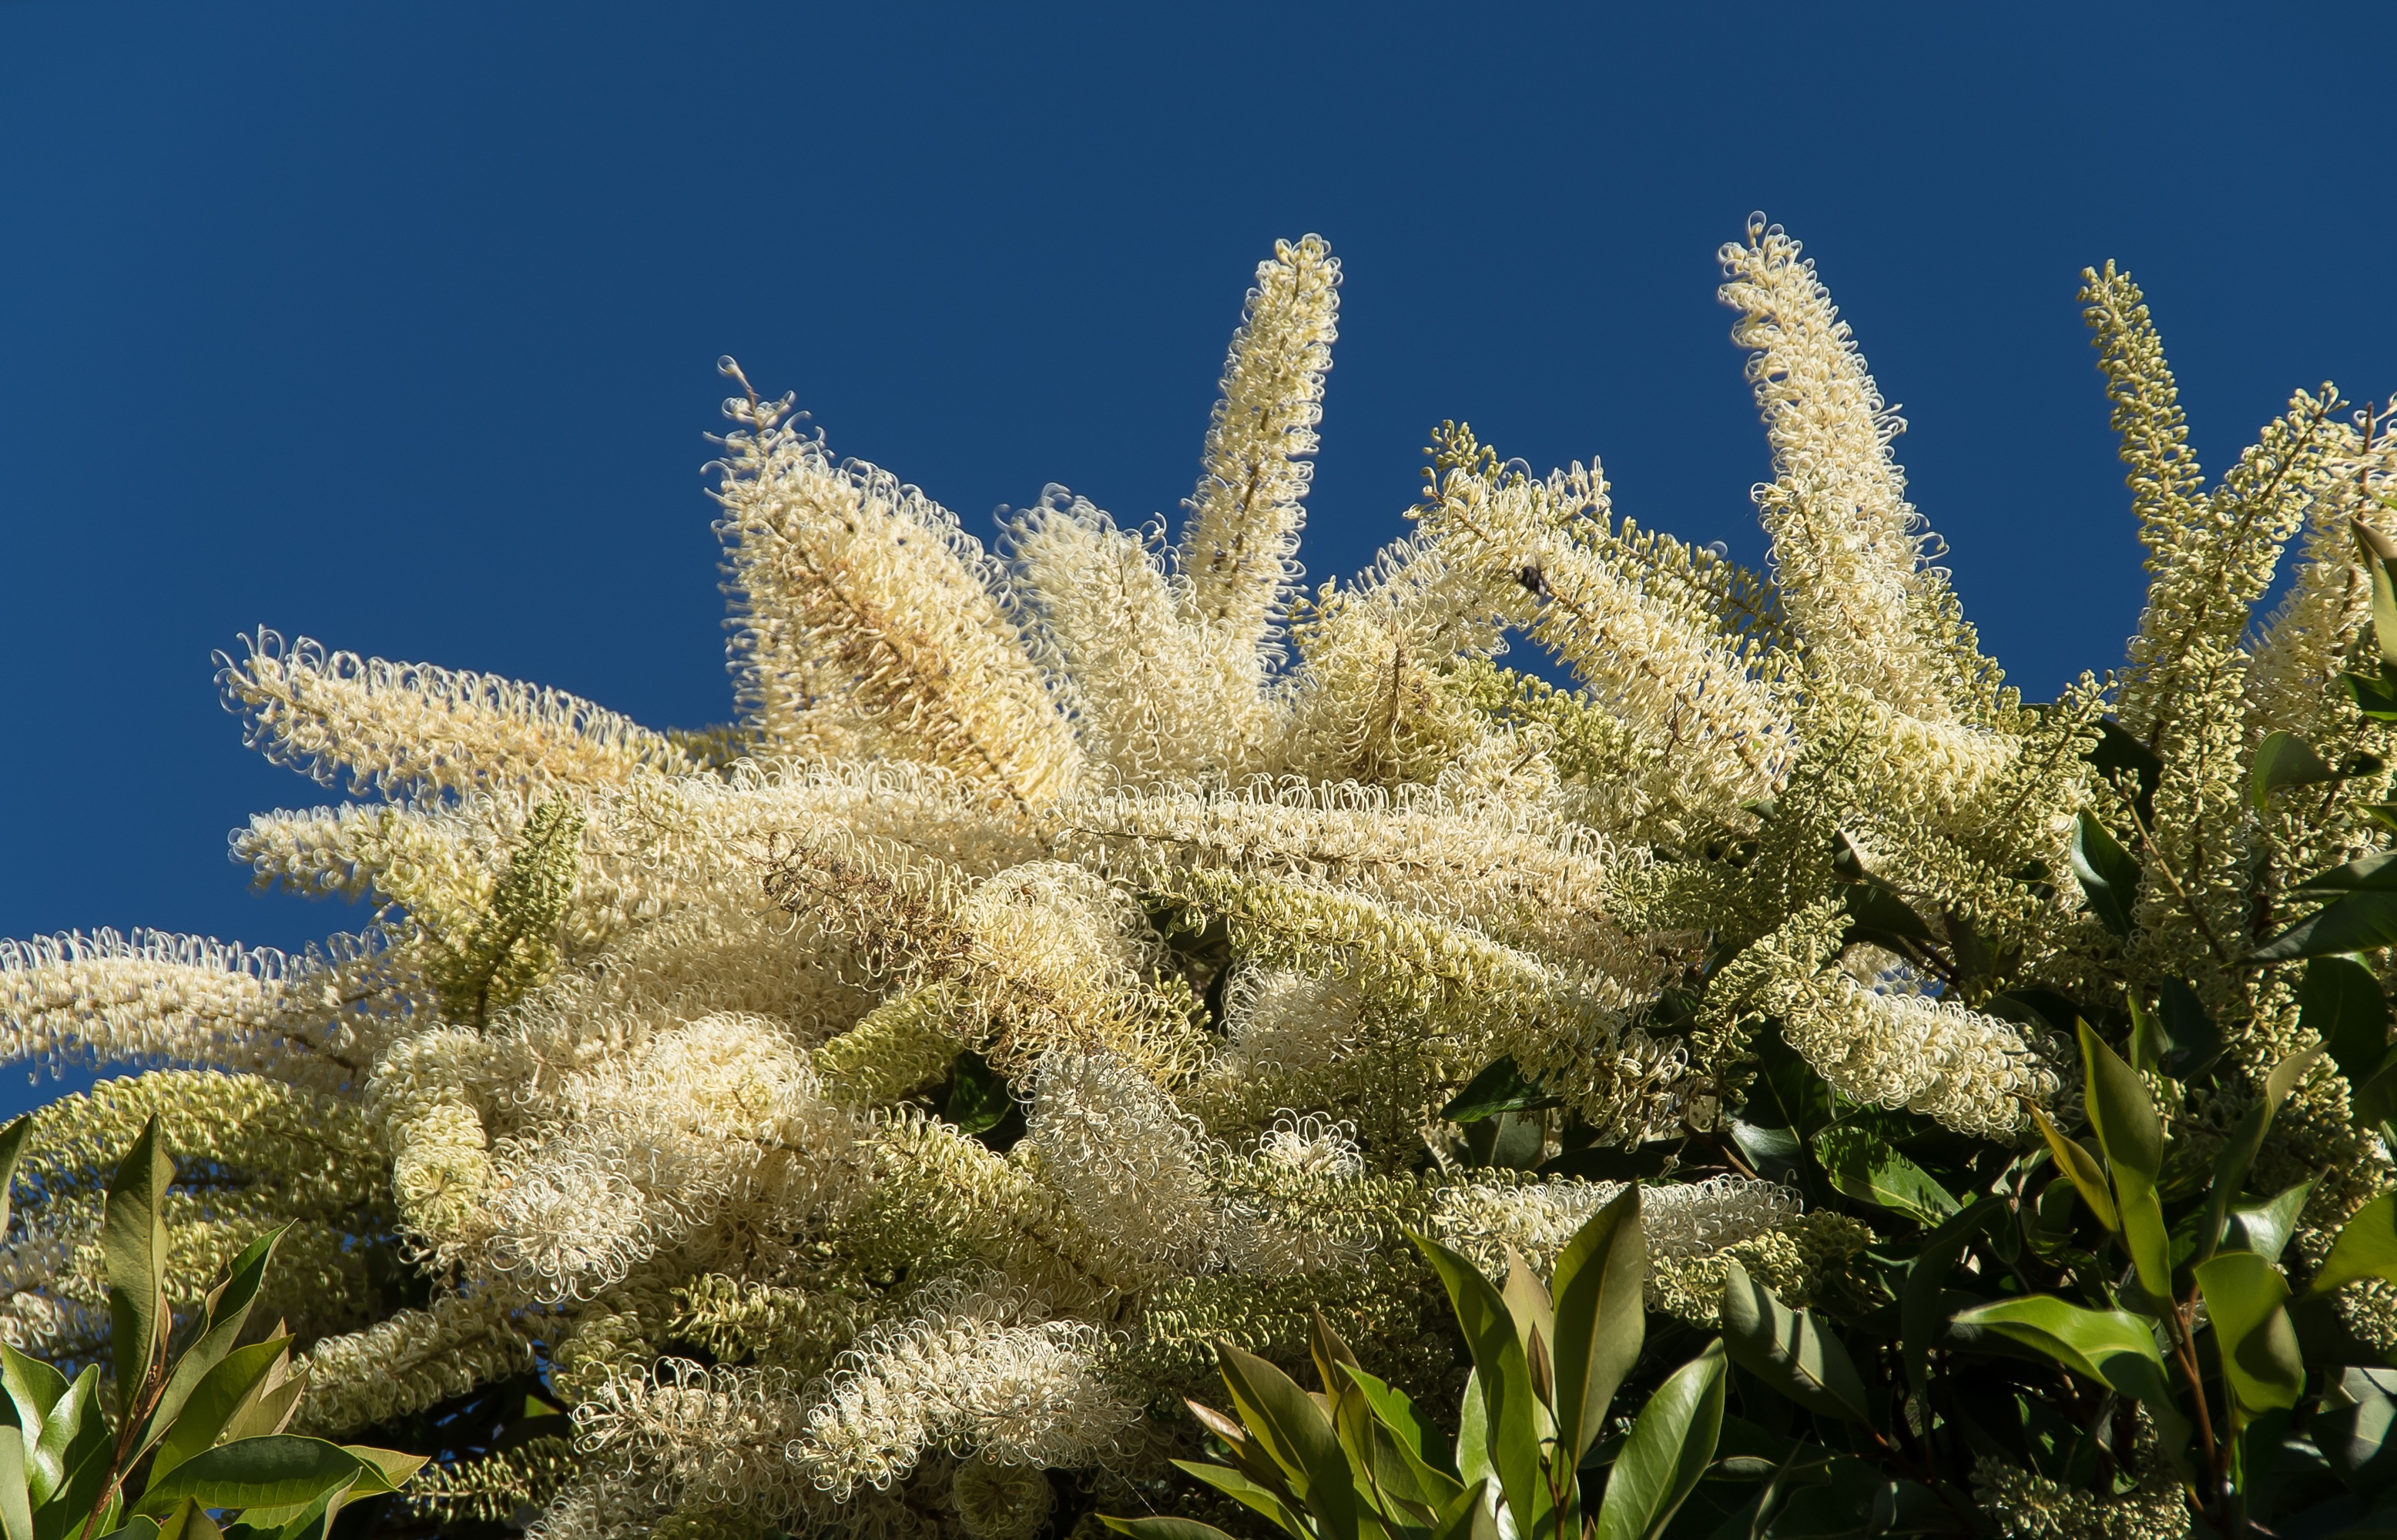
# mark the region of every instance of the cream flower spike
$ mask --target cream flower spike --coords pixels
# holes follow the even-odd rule
[[[245,718],[248,743],[273,763],[289,765],[328,785],[345,769],[357,790],[370,787],[389,794],[465,791],[486,787],[621,786],[644,770],[689,769],[687,757],[664,736],[569,694],[489,675],[329,652],[304,636],[287,647],[279,634],[263,629],[245,640],[245,658],[217,653],[218,679],[227,707]]]
[[[1226,670],[1257,670],[1296,574],[1295,558],[1321,413],[1322,385],[1336,331],[1340,266],[1320,236],[1309,235],[1297,242],[1277,242],[1275,259],[1260,264],[1229,353],[1207,439],[1201,480],[1185,506],[1189,514],[1178,555],[1194,616],[1218,639]]]
[[[1747,366],[1773,452],[1777,480],[1753,492],[1772,551],[1781,602],[1812,662],[1899,711],[1935,724],[1957,719],[1951,683],[1931,666],[1941,650],[1932,643],[1948,590],[1943,574],[1925,561],[1938,544],[1905,495],[1905,477],[1889,446],[1906,425],[1887,405],[1800,242],[1752,217],[1746,242],[1721,247],[1722,302],[1742,312],[1732,339],[1753,351]]]
[[[858,461],[835,462],[820,439],[797,432],[787,419],[789,402],[762,403],[751,392],[725,405],[739,428],[724,437],[718,528],[728,552],[737,627],[732,648],[741,697],[753,736],[770,751],[860,750],[938,764],[1028,810],[1071,790],[1082,773],[1081,753],[999,598],[998,568],[947,511],[887,472]]]

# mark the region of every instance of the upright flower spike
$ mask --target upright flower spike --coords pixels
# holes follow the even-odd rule
[[[732,646],[752,729],[770,750],[803,750],[827,719],[835,725],[834,744],[939,764],[1026,809],[1070,790],[1080,774],[1080,753],[995,591],[998,576],[977,542],[918,490],[862,461],[834,462],[819,439],[800,435],[784,420],[788,405],[736,396],[726,406],[741,429],[726,436],[723,475],[715,495],[727,511],[718,527],[727,547],[740,626]]]
[[[2349,666],[2348,651],[2370,614],[2370,580],[2359,554],[2353,521],[2362,518],[2385,533],[2394,521],[2380,498],[2397,493],[2397,433],[2375,415],[2359,414],[2359,426],[2373,431],[2368,445],[2364,432],[2350,429],[2338,434],[2306,516],[2304,556],[2284,597],[2262,628],[2247,684],[2249,733],[2257,738],[2273,730],[2286,730],[2318,748],[2347,728],[2337,679]]]
[[[1752,217],[1745,244],[1727,244],[1718,253],[1726,279],[1720,299],[1742,312],[1732,339],[1752,352],[1747,368],[1773,449],[1776,480],[1754,490],[1772,551],[1780,601],[1812,663],[1899,712],[1936,724],[1957,720],[1961,675],[1983,672],[1943,574],[1925,560],[1938,544],[1906,497],[1905,476],[1890,447],[1906,424],[1889,408],[1801,242]]]
[[[1231,347],[1206,442],[1201,479],[1191,498],[1178,567],[1189,582],[1189,610],[1215,639],[1223,667],[1234,670],[1260,670],[1295,572],[1294,561],[1321,414],[1322,381],[1335,337],[1339,264],[1320,237],[1310,235],[1296,243],[1278,242],[1274,260],[1261,264]]]
[[[2341,403],[2327,384],[2318,397],[2300,391],[2213,493],[2203,490],[2202,473],[2187,444],[2186,421],[2152,318],[2137,285],[2109,261],[2103,271],[2084,270],[2082,299],[2113,406],[2112,418],[2152,580],[2137,634],[2132,640],[2120,712],[2123,724],[2153,745],[2161,742],[2188,688],[2215,665],[2205,660],[2235,651],[2249,623],[2249,609],[2270,586],[2283,547],[2298,527],[2345,430],[2335,418]]]
[[[1189,615],[1187,583],[1170,575],[1152,535],[1118,529],[1105,512],[1052,485],[1038,505],[1016,517],[1008,533],[1013,594],[1060,699],[1072,715],[1085,752],[1118,784],[1151,786],[1211,772],[1237,776],[1254,767],[1265,708],[1257,670],[1224,668],[1222,636]]]
[[[1543,481],[1500,468],[1466,430],[1451,429],[1437,448],[1440,462],[1417,517],[1452,560],[1480,575],[1486,594],[1510,594],[1508,617],[1571,665],[1582,683],[1626,724],[1636,753],[1628,788],[1653,827],[1684,836],[1697,830],[1738,825],[1744,805],[1776,790],[1796,748],[1788,717],[1745,637],[1723,632],[1707,596],[1678,585],[1649,583],[1644,564],[1616,537],[1604,477],[1578,466]]]

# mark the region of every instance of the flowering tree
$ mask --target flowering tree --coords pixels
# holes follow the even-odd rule
[[[2350,1052],[2306,1061],[2252,1160],[2262,1191],[2310,1180],[2281,1231],[2300,1274],[2393,1175],[2368,1082],[2387,1044],[2380,935],[2349,936],[2333,1006],[2279,933],[2322,901],[2299,878],[2373,849],[2396,691],[2371,670],[2376,565],[2356,544],[2397,466],[2377,418],[2304,392],[2216,486],[2203,484],[2139,291],[2109,265],[2084,290],[2154,580],[2126,670],[2029,706],[1979,649],[1890,449],[1899,430],[1799,243],[1759,219],[1721,258],[1776,471],[1756,496],[1774,557],[1763,574],[1616,514],[1596,464],[1534,476],[1453,424],[1437,432],[1413,531],[1352,583],[1302,592],[1294,565],[1340,277],[1320,239],[1279,245],[1249,296],[1177,542],[1054,488],[987,551],[917,487],[833,452],[739,376],[718,467],[739,721],[703,733],[657,732],[557,691],[255,635],[219,676],[254,746],[357,800],[255,818],[233,842],[261,883],[372,900],[372,924],[300,957],[137,931],[9,943],[0,971],[10,1056],[163,1067],[53,1104],[33,1125],[0,1333],[60,1363],[108,1361],[98,1193],[148,1118],[187,1162],[167,1201],[176,1309],[266,1229],[288,1225],[259,1305],[308,1342],[296,1428],[438,1455],[381,1521],[421,1529],[528,1522],[542,1534],[1065,1533],[1101,1507],[1229,1515],[1173,1474],[1221,1346],[1298,1368],[1318,1308],[1376,1376],[1446,1409],[1470,1361],[1412,1231],[1472,1264],[1535,1276],[1625,1183],[1643,1182],[1648,1391],[1720,1330],[1737,1365],[1722,1459],[1670,1521],[1691,1537],[1734,1520],[1784,1536],[1962,1530],[1977,1502],[2015,1537],[2175,1533],[2260,1467],[2193,1476],[2149,1454],[2139,1397],[1943,1323],[1981,1300],[2061,1289],[2104,1303],[2128,1244],[2056,1178],[2057,1143],[2083,1119],[2079,1023],[2131,1049],[2163,1121],[2161,1189],[2178,1214],[2276,1065],[2340,1032]],[[2379,1383],[2344,1374],[2397,1345],[2397,1294],[2370,1268],[2314,1302],[2310,1395],[2362,1406]],[[1510,637],[1540,646],[1569,687],[1499,664]],[[2287,544],[2303,540],[2286,600],[2251,623]],[[1821,1387],[1832,1324],[1855,1339],[1836,1397]]]

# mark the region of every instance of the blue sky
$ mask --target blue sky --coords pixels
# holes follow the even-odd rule
[[[1190,485],[1220,358],[1252,269],[1278,235],[1323,232],[1349,273],[1305,555],[1313,576],[1348,573],[1401,529],[1427,428],[1453,416],[1535,466],[1601,455],[1624,512],[1761,558],[1748,487],[1768,471],[1711,256],[1761,206],[1807,242],[1910,431],[1899,449],[1989,644],[2032,697],[2117,660],[2139,603],[2138,554],[2073,293],[2082,264],[2118,258],[2148,286],[2211,471],[2298,387],[2335,378],[2351,395],[2397,388],[2397,313],[2383,294],[2397,220],[2388,191],[2390,12],[2363,7],[1204,7],[115,6],[16,0],[0,9],[0,632],[15,697],[0,728],[0,936],[141,923],[291,947],[355,918],[247,891],[223,838],[249,811],[328,794],[248,755],[215,699],[208,655],[259,624],[364,652],[554,683],[662,726],[728,715],[715,550],[701,475],[729,352],[770,392],[795,391],[837,447],[896,470],[987,534],[990,511],[1063,482],[1129,521],[1174,509]]]

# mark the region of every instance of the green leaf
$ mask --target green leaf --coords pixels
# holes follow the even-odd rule
[[[204,1330],[175,1362],[158,1402],[131,1458],[136,1460],[166,1435],[204,1377],[221,1363],[242,1334],[276,1247],[290,1227],[287,1224],[255,1239],[234,1262],[224,1281],[208,1295]]]
[[[1540,1163],[1546,1138],[1546,1123],[1541,1117],[1512,1111],[1502,1111],[1465,1125],[1467,1163],[1478,1168],[1532,1170]]]
[[[2384,1193],[2364,1204],[2345,1224],[2305,1293],[2310,1296],[2325,1295],[2351,1281],[2372,1275],[2397,1281],[2397,1192]]]
[[[2221,1250],[2253,1253],[2270,1264],[2279,1262],[2316,1179],[2309,1178],[2288,1188],[2274,1197],[2260,1203],[2234,1205],[2230,1212]]]
[[[2158,984],[2157,1016],[2169,1047],[2161,1069],[2176,1078],[2189,1078],[2212,1061],[2224,1048],[2222,1034],[2193,988],[2184,979],[2167,976]]]
[[[2397,1441],[2391,1440],[2392,1425],[2397,1425],[2397,1402],[2381,1394],[2366,1394],[2348,1405],[2319,1409],[2310,1415],[2308,1428],[2316,1445],[2344,1484],[2360,1494],[2370,1498],[2397,1480]]]
[[[33,1520],[29,1490],[26,1446],[20,1438],[0,1437],[0,1540],[34,1540]]]
[[[2101,1149],[2118,1184],[2126,1174],[2140,1184],[2152,1187],[2162,1167],[2163,1132],[2145,1082],[2113,1050],[2096,1038],[2084,1020],[2076,1028],[2087,1074],[2087,1111]]]
[[[1851,1124],[1824,1129],[1814,1139],[1814,1149],[1834,1188],[1849,1197],[1899,1212],[1926,1226],[1935,1226],[1959,1210],[1960,1204],[1942,1186],[1881,1137]]]
[[[1544,1109],[1561,1105],[1560,1099],[1523,1074],[1512,1055],[1499,1058],[1477,1074],[1441,1110],[1442,1118],[1462,1124],[1482,1121],[1505,1112]]]
[[[2365,718],[2377,721],[2397,721],[2397,687],[2382,678],[2350,671],[2341,675],[2350,697]]]
[[[160,1304],[168,1243],[163,1214],[164,1198],[174,1175],[172,1164],[160,1144],[156,1118],[154,1114],[121,1162],[107,1190],[101,1230],[101,1248],[108,1285],[118,1396],[128,1411],[137,1402],[167,1323],[160,1321]]]
[[[2336,773],[2309,745],[2284,731],[2275,731],[2268,735],[2255,755],[2251,771],[2251,799],[2257,813],[2268,811],[2270,792],[2283,787],[2324,783],[2337,778]]]
[[[2194,1269],[2219,1348],[2223,1373],[2231,1393],[2233,1432],[2270,1408],[2293,1408],[2304,1391],[2305,1371],[2296,1334],[2283,1308],[2290,1294],[2285,1280],[2268,1259],[2251,1253],[2225,1251]]]
[[[1990,1331],[2048,1356],[2077,1374],[2146,1404],[2158,1427],[2165,1452],[2177,1462],[2188,1437],[2189,1426],[2173,1401],[2163,1359],[2148,1320],[2126,1312],[2086,1309],[2048,1294],[1997,1301],[1956,1314],[1953,1323],[1970,1331]]]
[[[1477,1481],[1446,1505],[1438,1515],[1431,1533],[1431,1540],[1499,1540],[1500,1533],[1487,1498],[1487,1482]]]
[[[87,1365],[54,1405],[45,1420],[38,1443],[31,1453],[29,1475],[34,1507],[39,1509],[60,1493],[69,1491],[83,1462],[108,1443],[108,1428],[99,1406],[99,1365]]]
[[[1545,1483],[1540,1480],[1541,1414],[1532,1393],[1528,1363],[1511,1314],[1500,1294],[1466,1258],[1425,1236],[1412,1236],[1440,1278],[1474,1361],[1476,1379],[1484,1402],[1488,1457],[1520,1534],[1533,1534],[1547,1510]],[[1460,1447],[1460,1473],[1469,1480],[1474,1473],[1464,1468],[1465,1454]]]
[[[154,1481],[202,1451],[213,1446],[245,1407],[255,1401],[279,1362],[286,1361],[292,1337],[285,1335],[233,1351],[207,1374],[193,1389],[175,1418],[165,1427],[153,1461],[151,1478]]]
[[[2122,1238],[2143,1290],[2160,1308],[2172,1297],[2168,1234],[2154,1187],[2163,1162],[2163,1130],[2144,1080],[2082,1022],[2077,1029],[2086,1073],[2085,1108],[2112,1177]]]
[[[2387,1000],[2372,970],[2351,956],[2323,956],[2309,962],[2298,992],[2300,1026],[2319,1037],[2350,1086],[2361,1087],[2377,1070],[2388,1053],[2390,1013]]]
[[[305,1505],[347,1490],[368,1474],[369,1466],[340,1446],[322,1440],[285,1434],[236,1440],[201,1452],[150,1486],[135,1507],[138,1513],[162,1514],[187,1497],[207,1507],[274,1508]]]
[[[1202,1522],[1180,1518],[1159,1517],[1132,1519],[1100,1516],[1100,1521],[1116,1532],[1143,1540],[1231,1540],[1225,1532]],[[1292,1530],[1292,1533],[1306,1539],[1305,1530]]]
[[[2029,1110],[2059,1169],[2109,1235],[2121,1233],[2121,1220],[2101,1164],[2083,1146],[2060,1133],[2040,1109],[2033,1107]]]
[[[2263,1095],[2247,1111],[2216,1153],[2212,1182],[2193,1258],[2201,1262],[2211,1256],[2221,1242],[2222,1228],[2275,1114],[2322,1052],[2319,1047],[2285,1057],[2267,1077]]]
[[[157,1540],[162,1532],[158,1523],[149,1518],[137,1516],[125,1524],[108,1533],[101,1540]],[[170,1537],[167,1540],[180,1540],[180,1534]]]
[[[1791,1310],[1766,1287],[1752,1281],[1735,1257],[1728,1263],[1721,1309],[1723,1346],[1731,1361],[1810,1411],[1871,1427],[1870,1402],[1853,1361],[1843,1346],[1818,1324],[1808,1310]]]
[[[1311,1528],[1292,1510],[1279,1494],[1230,1468],[1221,1466],[1179,1460],[1171,1462],[1188,1475],[1213,1487],[1301,1540],[1313,1540]],[[1122,1528],[1122,1521],[1102,1518],[1103,1521]]]
[[[1644,1337],[1643,1289],[1647,1267],[1640,1189],[1635,1182],[1591,1216],[1560,1251],[1554,1270],[1557,1334],[1554,1342],[1559,1461],[1574,1467],[1601,1433],[1614,1394],[1639,1358]]]
[[[2351,524],[2364,564],[2369,572],[2371,587],[2371,610],[2377,646],[2385,669],[2397,662],[2397,589],[2392,588],[2389,564],[2397,561],[2397,548],[2392,548],[2387,538],[2362,518],[2351,516]]]
[[[2294,883],[2287,891],[2297,895],[2324,898],[2335,897],[2352,893],[2397,891],[2397,852],[2385,851],[2371,854]]]
[[[119,1501],[114,1499],[100,1503],[113,1469],[112,1444],[104,1420],[98,1408],[97,1365],[89,1366],[69,1392],[69,1399],[79,1399],[91,1414],[81,1433],[66,1447],[66,1477],[49,1500],[35,1503],[34,1522],[36,1540],[59,1540],[79,1532],[96,1504],[102,1507],[97,1528],[103,1532],[115,1526]]]
[[[2004,1201],[1992,1196],[1983,1198],[1944,1222],[1927,1237],[1905,1277],[1900,1294],[1901,1351],[1908,1381],[1918,1397],[1929,1396],[1928,1355],[1942,1324],[1941,1297],[1947,1276],[1971,1238],[2006,1212]]]
[[[1411,1397],[1351,1362],[1342,1366],[1342,1373],[1363,1393],[1377,1420],[1398,1444],[1417,1457],[1430,1469],[1453,1478],[1452,1453],[1444,1448],[1436,1427],[1423,1420]]]
[[[1350,1464],[1322,1407],[1275,1365],[1225,1344],[1219,1350],[1222,1372],[1243,1424],[1286,1469],[1301,1498],[1316,1515],[1329,1540],[1354,1540],[1359,1527]]]
[[[27,1112],[0,1128],[0,1240],[5,1240],[12,1207],[13,1184],[27,1135],[33,1127],[33,1114]]]
[[[943,1116],[969,1135],[983,1134],[999,1125],[1016,1106],[1006,1080],[996,1072],[983,1055],[968,1050],[957,1055],[953,1063],[950,1091]]]
[[[28,1461],[33,1460],[49,1414],[69,1388],[67,1379],[49,1364],[29,1357],[0,1341],[0,1389],[5,1389],[7,1404],[0,1412],[20,1429],[21,1444]],[[28,1467],[28,1478],[38,1485],[46,1479],[38,1467]],[[64,1473],[53,1468],[46,1473],[49,1483],[54,1484]],[[46,1485],[36,1502],[47,1494]]]
[[[2127,939],[2131,930],[2142,872],[2139,864],[2091,813],[2084,811],[2078,815],[2070,852],[2071,865],[2086,896],[2088,908],[2118,939]]]
[[[1807,1061],[1787,1043],[1777,1029],[1766,1029],[1754,1042],[1759,1071],[1750,1088],[1744,1114],[1745,1121],[1768,1127],[1778,1126],[1791,1128],[1802,1140],[1829,1123],[1833,1116],[1827,1084]]]
[[[1726,1390],[1725,1344],[1719,1340],[1665,1381],[1643,1408],[1607,1483],[1596,1524],[1596,1540],[1656,1540],[1697,1484],[1712,1460],[1721,1426]]]
[[[2397,892],[2376,887],[2352,892],[2298,921],[2249,953],[2249,962],[2274,962],[2341,953],[2371,950],[2397,940]]]

